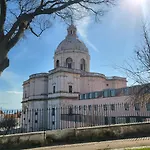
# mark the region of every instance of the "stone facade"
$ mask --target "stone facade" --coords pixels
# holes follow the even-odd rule
[[[80,104],[80,100],[79,98],[80,94],[97,91],[101,91],[105,89],[114,89],[126,87],[126,78],[118,77],[107,77],[103,74],[90,72],[90,57],[89,52],[87,48],[83,42],[79,40],[76,33],[77,29],[74,25],[70,25],[68,29],[67,28],[68,33],[65,39],[60,43],[55,52],[54,57],[54,69],[49,71],[48,73],[44,73],[34,74],[30,76],[28,80],[23,83],[23,97],[22,106],[23,110],[40,109],[45,109],[56,106],[61,107],[59,106],[65,105],[76,104]],[[27,115],[24,115],[23,123],[30,127],[29,119],[26,119]],[[54,120],[58,123],[60,119],[57,115],[57,120],[55,117]],[[93,101],[91,98],[90,102],[92,105]],[[48,116],[50,114],[47,114],[47,118],[52,118]],[[34,125],[36,124],[32,124],[32,126]]]

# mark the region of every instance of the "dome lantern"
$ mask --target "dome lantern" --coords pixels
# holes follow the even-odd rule
[[[72,36],[77,37],[76,31],[77,31],[76,27],[72,24],[68,27],[67,32],[68,30],[68,35],[66,36]]]
[[[54,68],[58,68],[63,67],[70,69],[77,69],[83,71],[89,71],[90,61],[90,56],[88,50],[88,49],[84,43],[77,37],[77,29],[72,23],[67,29],[67,35],[63,41],[59,44],[55,52],[54,59]]]
[[[80,40],[78,39],[77,32],[77,28],[72,24],[67,28],[67,32],[68,32],[66,37],[58,46],[55,52],[56,53],[68,51],[74,51],[77,50],[75,51],[87,52],[88,54],[88,49],[84,43]]]

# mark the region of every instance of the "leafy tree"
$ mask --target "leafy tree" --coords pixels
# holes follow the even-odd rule
[[[45,29],[51,27],[52,23],[54,20],[59,18],[66,22],[67,22],[71,19],[80,19],[85,16],[93,14],[97,17],[102,16],[105,11],[107,7],[113,4],[115,0],[0,0],[0,73],[4,70],[9,66],[9,60],[7,56],[8,52],[12,49],[23,36],[25,32],[27,30],[34,34],[35,36],[39,37]]]
[[[12,128],[14,128],[17,124],[17,122],[15,118],[11,117],[6,117],[8,118],[4,118],[1,122],[0,120],[0,128],[6,131],[7,134]]]

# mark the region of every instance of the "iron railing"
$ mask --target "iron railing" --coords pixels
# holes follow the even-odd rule
[[[69,128],[85,127],[92,126],[99,126],[115,124],[123,124],[135,122],[146,122],[150,120],[150,105],[148,104],[142,105],[138,104],[124,103],[119,103],[115,104],[109,103],[110,104],[93,105],[71,106],[62,106],[64,107],[58,106],[52,106],[48,108],[42,109],[31,109],[27,108],[23,110],[11,110],[13,111],[5,110],[1,110],[0,113],[0,134],[9,134],[22,133],[39,131],[52,130],[62,129]]]

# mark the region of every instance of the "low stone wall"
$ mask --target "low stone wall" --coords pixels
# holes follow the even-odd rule
[[[46,137],[45,139],[45,135],[44,132],[34,132],[32,133],[28,133],[18,134],[6,135],[0,136],[0,150],[3,149],[9,149],[16,148],[14,149],[20,148],[18,149],[22,148],[35,147],[44,145]]]
[[[49,145],[68,144],[72,143],[76,143],[98,141],[109,140],[127,138],[150,136],[150,123],[133,123],[131,124],[123,124],[106,126],[88,127],[72,129],[68,129],[58,130],[48,131],[36,132],[20,134],[10,135],[0,136],[0,149],[10,149],[15,148],[13,149],[28,148],[37,147]]]

